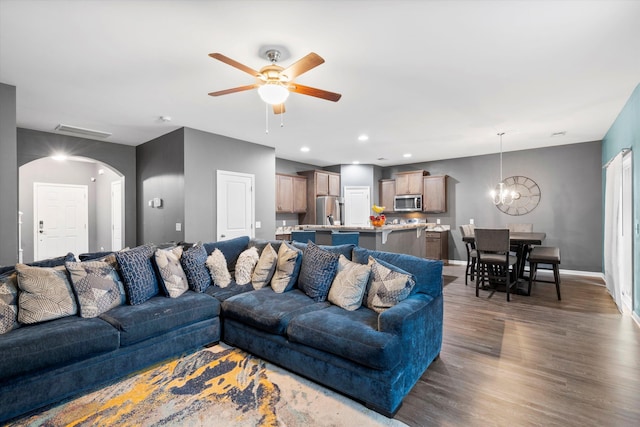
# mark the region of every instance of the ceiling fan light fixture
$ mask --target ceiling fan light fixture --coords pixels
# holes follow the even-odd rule
[[[266,103],[272,105],[276,105],[283,104],[287,99],[289,95],[289,91],[283,86],[277,83],[266,83],[258,88],[258,93],[261,99]]]

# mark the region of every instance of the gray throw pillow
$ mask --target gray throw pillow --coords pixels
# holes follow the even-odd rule
[[[251,247],[242,252],[239,256],[235,265],[235,282],[239,285],[245,285],[251,282],[252,275],[259,258],[257,247]]]
[[[268,286],[275,271],[277,260],[277,254],[269,242],[263,249],[252,276],[252,284],[254,289],[259,289]]]
[[[371,268],[371,273],[367,289],[366,306],[379,314],[397,304],[408,297],[412,289],[415,285],[415,281],[410,274],[406,274],[390,268],[380,263],[374,258],[370,256],[368,264]]]
[[[278,293],[282,293],[292,289],[294,286],[298,277],[299,272],[302,260],[302,252],[288,244],[287,242],[283,242],[280,247],[278,254],[275,273],[271,281],[271,286],[274,291]]]
[[[112,265],[106,262],[98,261],[87,261],[83,262],[67,262],[65,265],[70,275],[72,284],[78,299],[80,316],[84,318],[89,318],[96,317],[114,307],[124,304],[126,299],[123,284],[117,272]]]
[[[311,241],[309,241],[303,253],[302,263],[298,280],[298,286],[302,291],[316,302],[321,302],[326,301],[331,284],[336,274],[338,264],[339,254],[330,252],[319,247]]]
[[[31,267],[20,263],[15,265],[18,275],[18,284],[20,291],[18,301],[19,308],[18,313],[18,321],[25,324],[32,324],[73,315],[77,313],[76,301],[67,276],[67,271],[64,266],[52,267]]]
[[[155,259],[164,287],[165,291],[170,298],[177,298],[189,289],[188,281],[180,261],[182,256],[183,250],[182,246],[178,246],[174,248],[156,250],[155,255]]]
[[[349,311],[357,310],[362,304],[364,294],[369,278],[371,271],[371,266],[349,261],[344,255],[340,255],[337,272],[328,294],[328,301]]]
[[[17,274],[14,270],[5,274],[0,275],[0,334],[3,334],[19,327],[19,324],[17,320],[18,312],[18,295]]]
[[[221,288],[227,287],[231,281],[231,276],[228,270],[227,263],[223,253],[217,248],[207,257],[206,264],[214,284]]]

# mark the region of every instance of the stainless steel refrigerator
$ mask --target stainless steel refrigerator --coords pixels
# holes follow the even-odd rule
[[[320,196],[316,198],[316,220],[319,225],[339,225],[343,224],[343,199],[335,196]]]

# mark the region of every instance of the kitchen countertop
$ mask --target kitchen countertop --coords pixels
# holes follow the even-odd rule
[[[305,229],[312,230],[324,230],[355,231],[371,231],[376,232],[401,230],[424,229],[428,231],[444,231],[448,230],[450,226],[446,225],[438,225],[430,223],[408,223],[404,224],[386,224],[382,227],[364,226],[327,225],[301,225],[295,226],[296,229],[305,230]]]

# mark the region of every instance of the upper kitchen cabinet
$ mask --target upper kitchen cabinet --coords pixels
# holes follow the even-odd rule
[[[394,200],[396,193],[396,184],[395,180],[391,179],[380,179],[379,182],[379,205],[385,207],[385,212],[394,212]]]
[[[307,209],[307,180],[305,177],[280,174],[276,174],[276,213],[304,213]]]
[[[414,195],[423,194],[423,177],[429,173],[421,170],[419,171],[397,172],[395,175],[395,191],[396,195]]]
[[[424,194],[423,195],[423,211],[427,213],[443,213],[447,211],[446,184],[447,175],[442,175],[440,176],[427,176],[423,177]]]

